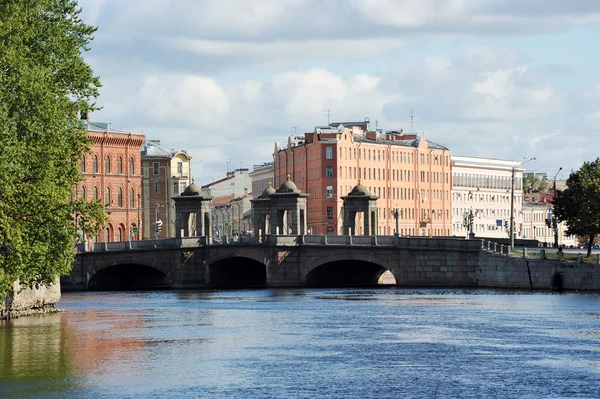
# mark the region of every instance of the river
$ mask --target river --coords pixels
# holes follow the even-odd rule
[[[0,398],[336,398],[600,398],[600,296],[596,294],[482,290],[382,288],[378,289],[302,289],[140,292],[85,292],[64,294],[58,307],[65,311],[52,315],[21,318],[0,324]]]

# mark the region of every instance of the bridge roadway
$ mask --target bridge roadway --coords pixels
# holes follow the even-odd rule
[[[403,237],[389,236],[273,236],[262,243],[237,243],[206,245],[206,237],[96,244],[92,252],[78,252],[71,274],[60,279],[63,290],[145,289],[168,288],[233,287],[366,286],[376,284],[384,272],[390,271],[398,286],[476,286],[481,255],[485,252],[484,241],[453,238]]]

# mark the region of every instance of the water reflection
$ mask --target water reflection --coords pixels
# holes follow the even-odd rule
[[[73,367],[69,345],[69,333],[68,328],[63,321],[63,314],[59,313],[53,315],[25,317],[12,320],[8,322],[0,322],[0,378],[31,378],[42,377],[47,378],[70,377]]]
[[[162,397],[284,398],[511,397],[594,397],[600,380],[599,358],[600,300],[597,296],[574,294],[561,295],[512,291],[425,289],[367,289],[214,290],[200,291],[81,293],[65,294],[59,306],[67,311],[51,316],[18,319],[0,325],[0,397]]]

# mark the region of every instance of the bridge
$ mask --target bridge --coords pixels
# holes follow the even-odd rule
[[[394,236],[289,236],[274,235],[266,237],[265,242],[255,243],[241,241],[218,244],[209,244],[206,237],[182,238],[96,244],[93,251],[78,253],[71,274],[61,279],[63,290],[75,289],[90,290],[225,287],[305,287],[368,286],[377,284],[383,274],[389,271],[398,286],[477,286],[482,256],[489,252],[490,244],[480,240],[469,240],[454,238],[402,237]]]

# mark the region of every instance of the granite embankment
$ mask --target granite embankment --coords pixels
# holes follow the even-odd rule
[[[17,281],[13,285],[13,292],[7,295],[4,299],[0,301],[0,320],[14,318],[31,315],[56,312],[56,305],[61,296],[60,283],[57,281],[56,283],[48,286],[41,286],[32,288],[22,287]]]

